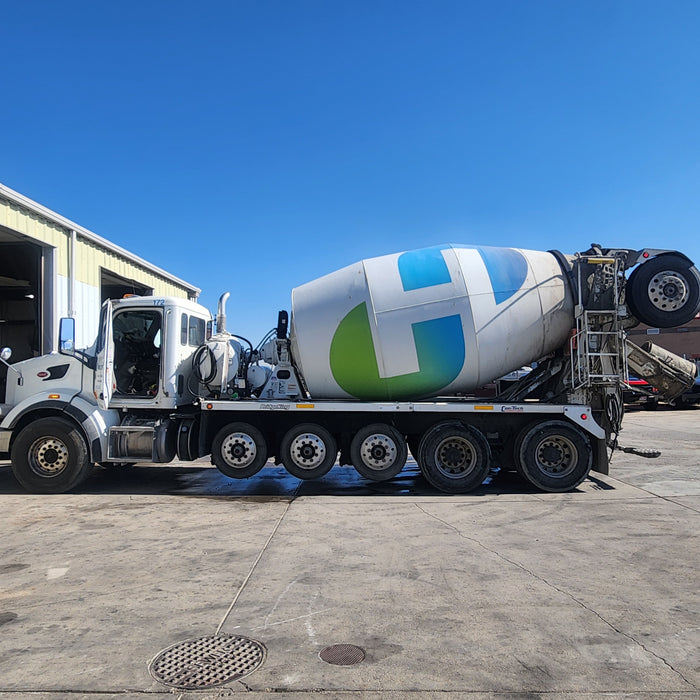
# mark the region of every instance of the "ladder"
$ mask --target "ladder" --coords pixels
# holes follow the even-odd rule
[[[578,264],[578,302],[575,309],[576,328],[570,340],[572,386],[574,390],[602,385],[615,386],[627,383],[628,373],[625,349],[625,333],[620,324],[621,310],[619,306],[620,294],[620,282],[623,272],[620,259],[616,257],[590,256],[581,256],[583,262],[596,266],[590,286],[590,295],[584,307],[582,296],[583,282],[581,275],[583,265]]]

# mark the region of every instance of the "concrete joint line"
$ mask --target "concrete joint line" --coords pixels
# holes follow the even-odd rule
[[[678,498],[680,496],[658,496],[663,500],[676,506],[687,509],[695,513],[700,513],[700,509],[695,508],[689,505],[684,504],[674,500],[674,498]]]
[[[277,522],[267,540],[263,546],[235,595],[227,611],[216,629],[215,635],[218,635],[231,613],[238,599],[247,585],[262,557],[269,546],[296,497],[299,487],[297,488]]]
[[[594,615],[614,632],[628,639],[648,654],[660,661],[674,673],[680,677],[682,681],[695,690],[698,688],[670,663],[666,659],[647,647],[633,636],[616,627],[598,612],[590,607],[570,593],[562,589],[518,562],[508,558],[499,552],[486,546],[477,539],[466,535],[453,525],[428,511],[419,504],[415,503],[416,507],[426,515],[456,532],[460,537],[473,543],[507,563],[521,570],[561,594],[567,597],[579,606]]]

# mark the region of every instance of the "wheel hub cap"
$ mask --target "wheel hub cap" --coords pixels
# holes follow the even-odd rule
[[[319,436],[312,434],[303,434],[296,437],[292,442],[290,448],[290,452],[295,464],[299,467],[305,469],[313,469],[319,466],[324,460],[326,456],[326,448],[324,442]]]
[[[476,456],[470,443],[467,440],[450,438],[440,443],[437,448],[437,465],[440,472],[446,476],[452,478],[459,478],[463,476],[474,468]]]
[[[257,454],[257,449],[254,441],[249,435],[242,433],[233,433],[224,440],[222,447],[222,454],[227,464],[235,468],[244,468],[250,465],[254,460]]]
[[[68,449],[64,443],[58,439],[53,437],[47,437],[36,441],[30,449],[30,456],[29,461],[32,471],[42,477],[52,477],[61,473],[68,465],[69,454]]]
[[[562,477],[570,473],[576,465],[578,454],[573,444],[567,439],[562,436],[549,438],[540,443],[536,452],[538,465],[541,470],[551,476]]]
[[[685,280],[679,273],[670,271],[662,271],[655,276],[649,283],[648,291],[649,299],[655,307],[666,312],[670,311],[674,311],[683,307],[687,301],[689,296],[688,287]]]
[[[379,470],[389,467],[394,464],[397,454],[397,450],[396,445],[392,439],[385,435],[381,434],[377,434],[368,437],[362,444],[360,451],[363,462],[371,469]]]

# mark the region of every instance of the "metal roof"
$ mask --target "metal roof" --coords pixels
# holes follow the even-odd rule
[[[38,203],[0,183],[0,195],[9,201],[42,217],[70,231],[75,231],[78,236],[122,257],[167,280],[199,296],[201,289],[181,279],[126,250]]]

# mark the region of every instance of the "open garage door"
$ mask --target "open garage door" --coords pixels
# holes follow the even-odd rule
[[[152,295],[153,289],[133,280],[122,277],[103,268],[101,270],[101,301],[102,303],[108,299],[118,299],[123,297],[127,294],[132,294],[142,296]]]
[[[10,347],[12,351],[12,363],[43,354],[44,340],[42,312],[42,247],[26,242],[18,242],[14,236],[0,232],[0,347]],[[7,369],[4,365],[0,365],[0,400],[4,399]]]

